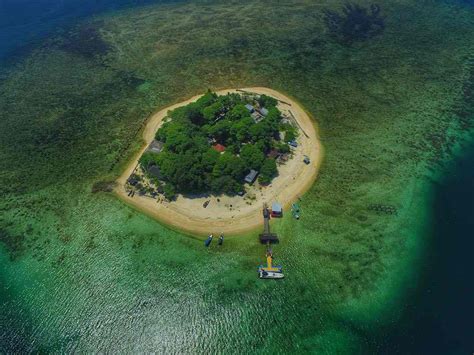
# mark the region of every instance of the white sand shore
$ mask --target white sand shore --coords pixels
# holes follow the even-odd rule
[[[126,182],[136,166],[140,157],[154,138],[156,132],[161,125],[168,111],[197,100],[201,95],[195,96],[188,100],[168,107],[159,111],[150,118],[144,129],[143,136],[145,143],[136,158],[131,162],[117,181],[116,193],[122,200],[173,228],[196,234],[220,233],[237,234],[260,227],[263,223],[261,210],[264,203],[280,202],[288,213],[289,206],[310,188],[316,178],[322,158],[322,148],[315,127],[315,123],[303,109],[295,102],[286,96],[271,89],[259,87],[241,89],[255,93],[268,95],[286,103],[279,102],[278,108],[284,113],[291,112],[302,130],[298,138],[298,146],[294,151],[293,158],[284,164],[279,166],[279,176],[274,179],[271,185],[264,187],[255,186],[248,190],[247,196],[255,195],[255,199],[251,201],[242,197],[216,196],[193,198],[184,198],[180,194],[175,202],[159,202],[149,197],[135,195],[133,198],[128,196],[125,187]],[[237,91],[234,89],[216,91],[220,95]],[[305,154],[310,158],[311,164],[307,165],[302,161]],[[203,208],[203,203],[207,200],[211,201],[207,207]]]

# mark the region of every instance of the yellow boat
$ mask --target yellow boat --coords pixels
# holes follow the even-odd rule
[[[270,278],[274,279],[279,278],[283,278],[284,276],[282,272],[282,267],[280,266],[273,266],[273,258],[272,251],[269,247],[269,249],[267,249],[267,256],[266,254],[267,261],[267,265],[265,266],[260,265],[258,269],[259,277],[262,278]]]

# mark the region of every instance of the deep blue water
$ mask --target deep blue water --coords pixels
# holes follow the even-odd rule
[[[6,60],[9,56],[20,55],[29,50],[37,41],[46,36],[59,27],[70,25],[79,19],[106,11],[111,11],[132,6],[139,6],[154,3],[161,3],[178,2],[181,0],[61,0],[0,0],[0,63]]]
[[[465,155],[456,161],[453,161],[449,172],[440,184],[434,185],[433,216],[433,233],[427,240],[427,256],[414,293],[407,302],[401,320],[383,331],[385,339],[381,341],[383,347],[380,353],[421,354],[472,354],[474,350],[474,153],[474,145],[465,151]]]

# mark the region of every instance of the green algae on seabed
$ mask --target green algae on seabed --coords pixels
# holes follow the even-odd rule
[[[394,321],[423,256],[428,184],[450,156],[449,146],[461,141],[461,132],[471,132],[472,120],[466,86],[472,79],[471,42],[474,32],[472,11],[459,5],[418,1],[396,1],[380,3],[386,23],[384,32],[369,40],[345,46],[332,39],[324,28],[323,9],[340,10],[343,1],[270,3],[257,1],[227,4],[217,3],[159,6],[126,11],[87,22],[84,28],[94,27],[108,45],[66,51],[63,38],[51,39],[10,73],[0,86],[0,193],[0,229],[8,236],[24,236],[22,242],[14,244],[19,253],[3,247],[0,267],[3,288],[0,309],[0,352],[21,351],[226,352],[371,352],[378,348],[369,331]],[[263,261],[263,250],[252,235],[227,238],[222,249],[215,245],[205,251],[201,241],[187,238],[137,213],[105,193],[90,193],[97,181],[111,181],[139,147],[141,126],[152,111],[212,87],[268,86],[293,96],[317,118],[326,155],[316,185],[301,199],[302,219],[297,222],[288,214],[274,226],[282,241],[275,249],[276,260],[284,265],[287,278],[277,283],[263,283],[256,279],[256,266]],[[398,214],[379,214],[368,208],[372,205],[394,205]],[[8,318],[17,319],[14,334],[3,331]],[[16,343],[22,333],[29,343]]]

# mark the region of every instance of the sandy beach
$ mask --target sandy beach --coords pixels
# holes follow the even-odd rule
[[[195,96],[187,100],[165,108],[151,116],[143,131],[144,146],[130,163],[117,181],[115,192],[122,200],[165,224],[173,228],[197,235],[223,232],[227,234],[236,234],[256,229],[263,225],[262,208],[264,203],[280,202],[284,207],[284,212],[289,212],[289,206],[310,188],[316,178],[322,158],[322,149],[315,126],[315,123],[299,104],[282,94],[271,89],[260,87],[238,89],[253,93],[269,95],[279,100],[278,108],[285,114],[293,116],[299,126],[300,132],[298,139],[298,147],[293,149],[293,158],[278,167],[279,174],[268,187],[260,187],[257,183],[247,190],[245,197],[213,196],[186,198],[179,194],[174,202],[160,202],[150,197],[136,195],[132,197],[127,196],[125,185],[127,180],[137,165],[140,157],[154,138],[156,132],[162,124],[169,111],[197,100],[201,95]],[[217,94],[222,95],[232,92],[240,92],[236,89],[217,90]],[[311,162],[308,166],[303,161],[304,154],[310,158]],[[205,201],[210,201],[206,209],[202,206]]]

